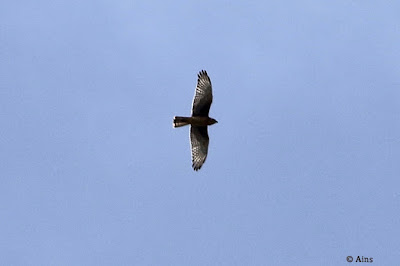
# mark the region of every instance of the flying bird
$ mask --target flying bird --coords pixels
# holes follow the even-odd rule
[[[192,166],[195,171],[199,170],[205,162],[208,152],[209,141],[208,130],[207,131],[208,126],[219,122],[214,119],[209,117],[209,112],[213,97],[212,94],[212,87],[210,79],[206,71],[202,69],[199,73],[192,106],[192,117],[185,117],[175,116],[173,120],[173,127],[180,127],[191,124],[190,131],[191,152],[192,158]]]

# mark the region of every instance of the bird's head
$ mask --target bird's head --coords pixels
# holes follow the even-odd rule
[[[208,124],[211,125],[216,124],[214,123],[218,123],[218,121],[212,118],[209,118]]]

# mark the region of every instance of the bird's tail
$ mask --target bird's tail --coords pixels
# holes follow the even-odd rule
[[[183,117],[175,116],[173,120],[173,127],[180,127],[190,124],[190,118],[188,117]]]

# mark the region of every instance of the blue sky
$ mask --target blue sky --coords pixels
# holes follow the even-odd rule
[[[244,2],[210,1],[11,1],[2,1],[0,12],[0,148],[0,265],[349,265],[346,256],[373,258],[373,265],[397,265],[400,246],[400,22],[398,1],[250,1]],[[197,173],[191,169],[189,127],[172,129],[172,116],[190,114],[197,72],[206,69],[213,83],[214,101],[209,114],[220,122],[209,129],[210,140],[209,155],[203,168]]]

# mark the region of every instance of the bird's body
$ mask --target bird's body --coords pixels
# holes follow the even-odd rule
[[[187,125],[198,126],[211,125],[217,122],[216,121],[216,120],[212,118],[199,116],[187,117],[174,116],[174,127],[179,127]]]
[[[212,87],[210,79],[206,71],[203,70],[199,72],[197,84],[192,106],[192,117],[187,117],[175,116],[173,122],[173,127],[180,127],[191,124],[190,136],[192,159],[192,166],[196,171],[199,170],[204,163],[207,157],[209,140],[207,127],[218,122],[216,120],[208,116],[210,107],[212,102]]]

